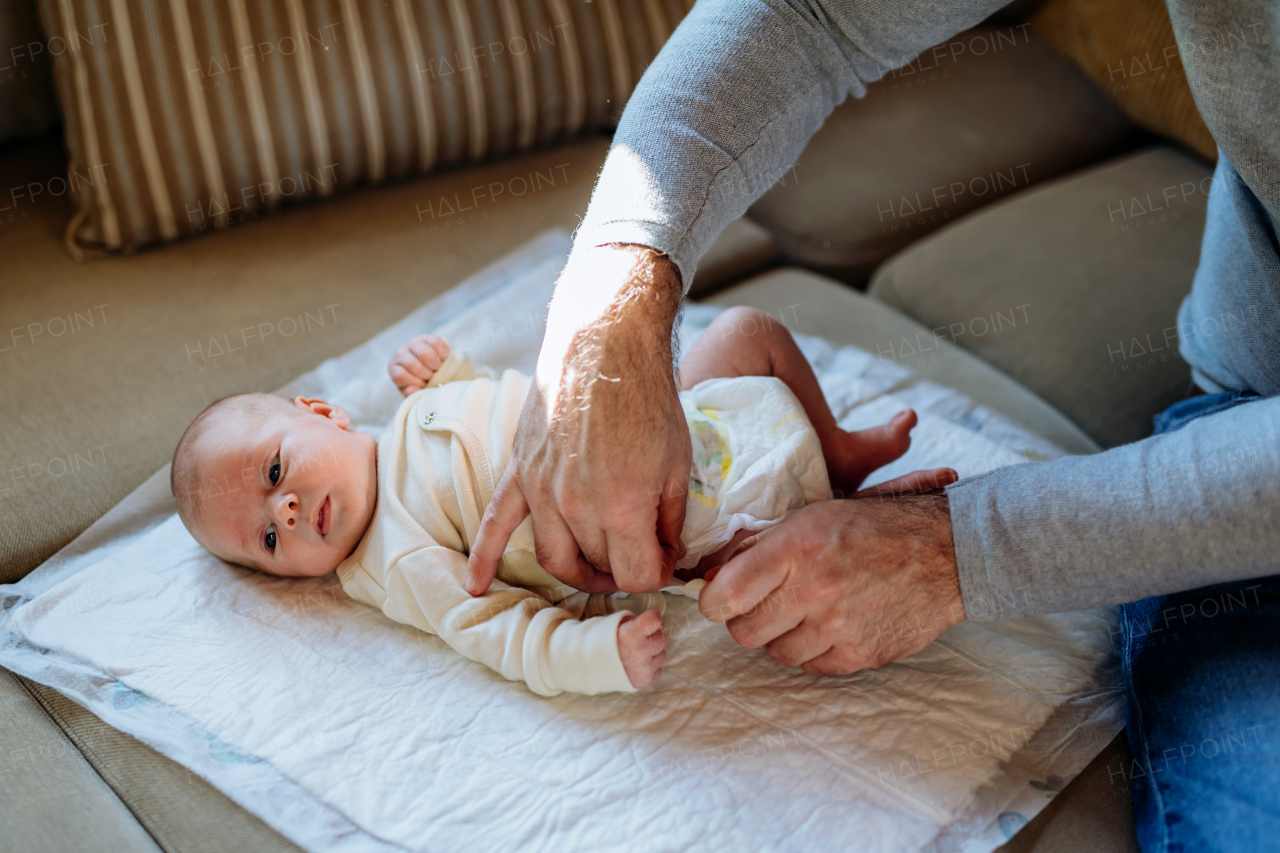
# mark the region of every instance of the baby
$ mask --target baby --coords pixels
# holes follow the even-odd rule
[[[200,414],[185,432],[174,454],[171,483],[180,516],[195,539],[220,559],[285,578],[320,576],[336,570],[345,592],[394,619],[439,636],[456,650],[543,695],[636,690],[657,680],[665,654],[661,595],[587,595],[562,584],[537,564],[529,518],[516,530],[504,552],[496,582],[480,597],[464,590],[468,554],[487,504],[512,454],[516,427],[532,378],[510,369],[499,375],[474,364],[435,335],[421,335],[397,352],[387,369],[406,399],[380,439],[353,429],[344,410],[318,398],[244,394],[219,400]],[[917,416],[908,409],[883,426],[853,433],[839,429],[811,368],[786,328],[765,312],[737,307],[723,312],[688,353],[680,372],[681,396],[694,450],[679,576],[696,577],[725,562],[746,538],[811,502],[854,491],[867,475],[906,452]],[[936,472],[938,485],[954,479],[954,472]]]

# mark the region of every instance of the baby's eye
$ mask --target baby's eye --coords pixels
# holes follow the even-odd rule
[[[274,551],[277,541],[277,535],[274,525],[269,525],[266,530],[264,540],[266,548],[270,551]]]
[[[279,457],[278,456],[274,458],[269,470],[269,479],[271,484],[273,485],[277,484],[280,477],[280,472],[281,466]]]

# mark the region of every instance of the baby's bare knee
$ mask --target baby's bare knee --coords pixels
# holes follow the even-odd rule
[[[716,331],[723,340],[733,336],[739,336],[744,338],[765,339],[789,334],[782,323],[768,312],[750,306],[734,306],[721,313],[715,323]]]

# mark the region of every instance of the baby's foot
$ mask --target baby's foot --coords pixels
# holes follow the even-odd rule
[[[917,414],[910,408],[894,416],[887,424],[851,433],[835,427],[821,442],[828,469],[834,496],[838,498],[852,495],[871,473],[901,457],[911,446],[910,432],[918,422]]]
[[[666,640],[661,615],[657,609],[649,609],[637,617],[627,617],[620,624],[618,630],[618,649],[624,668],[634,688],[642,688],[656,681],[661,672],[661,668],[666,656],[665,652]]]

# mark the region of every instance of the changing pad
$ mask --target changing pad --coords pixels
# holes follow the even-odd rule
[[[687,597],[667,601],[668,659],[659,682],[637,694],[542,698],[450,650],[444,643],[345,597],[334,576],[288,581],[229,566],[201,550],[174,514],[166,467],[50,561],[15,585],[0,586],[0,665],[63,692],[102,718],[199,774],[308,851],[664,850],[822,849],[989,851],[1005,841],[1117,734],[1124,721],[1113,608],[992,625],[962,622],[920,653],[886,667],[841,678],[814,677],[737,646],[722,626],[705,621]],[[548,232],[349,353],[297,379],[281,393],[322,396],[347,408],[358,428],[377,434],[401,400],[384,372],[389,355],[412,335],[433,330],[488,365],[532,370],[554,281],[571,245],[567,233]],[[964,476],[999,465],[1058,456],[1062,452],[988,409],[860,350],[800,338],[843,427],[861,429],[912,405],[921,415],[911,452],[873,477],[879,482],[917,468],[952,465]],[[685,351],[718,310],[691,304],[680,329]]]

